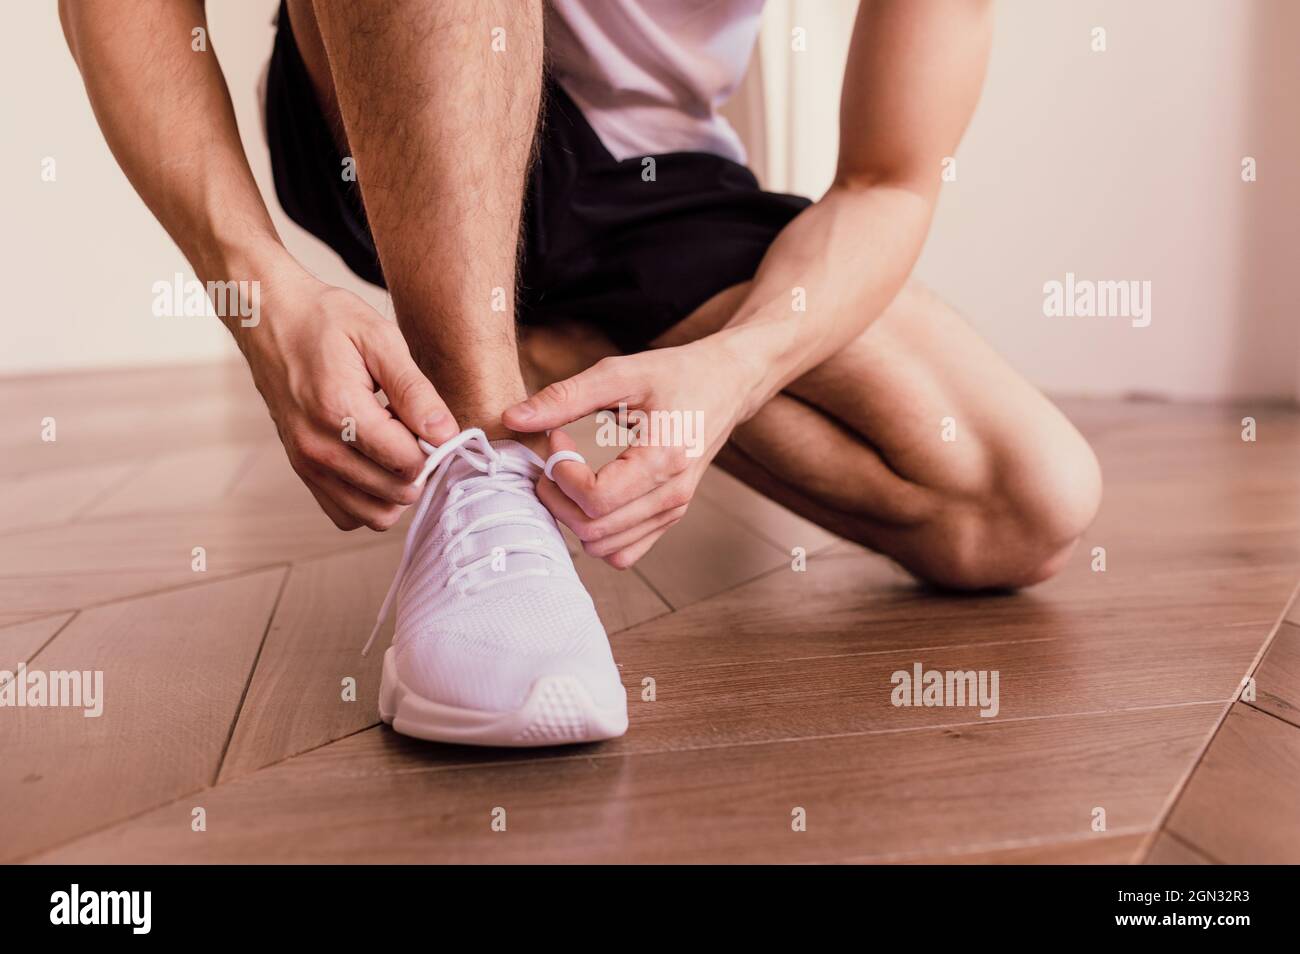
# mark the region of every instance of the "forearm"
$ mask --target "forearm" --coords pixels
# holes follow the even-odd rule
[[[862,333],[892,301],[912,271],[929,226],[934,206],[933,194],[896,184],[879,183],[865,186],[837,182],[822,199],[799,215],[778,237],[763,260],[745,299],[716,339],[743,367],[750,383],[743,416],[747,418],[786,385],[819,364]]]
[[[202,0],[137,0],[131,4],[68,0],[59,4],[65,35],[83,77],[91,105],[112,152],[131,183],[195,269],[201,280],[254,279],[287,259],[244,155],[229,95],[209,38],[206,53],[191,49],[191,30],[207,27]]]
[[[840,136],[836,183],[825,197],[793,221],[772,245],[745,300],[721,338],[749,371],[753,384],[742,411],[747,418],[779,390],[859,335],[892,301],[913,268],[930,223],[940,183],[941,161],[954,153],[977,102],[991,41],[993,4],[985,0],[861,0],[855,21],[840,104]],[[801,289],[807,310],[799,312],[795,288]]]

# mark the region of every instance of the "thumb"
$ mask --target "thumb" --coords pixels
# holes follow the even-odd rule
[[[433,385],[415,363],[400,334],[385,335],[364,340],[362,352],[369,372],[388,397],[390,409],[408,429],[431,444],[438,445],[455,436],[459,429],[451,413]]]
[[[560,427],[580,419],[593,412],[610,406],[625,398],[628,390],[618,374],[611,369],[608,359],[603,360],[575,376],[552,383],[529,398],[508,408],[503,414],[503,422],[511,429],[522,432],[537,432]]]

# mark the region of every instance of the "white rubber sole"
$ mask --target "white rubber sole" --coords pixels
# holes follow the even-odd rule
[[[598,741],[623,736],[628,726],[626,698],[620,706],[603,708],[596,705],[583,683],[575,676],[555,675],[539,678],[533,685],[523,706],[514,711],[492,712],[456,707],[428,700],[409,690],[397,676],[394,648],[390,647],[385,653],[379,700],[380,717],[400,733],[425,740],[484,746],[524,747],[548,746]]]

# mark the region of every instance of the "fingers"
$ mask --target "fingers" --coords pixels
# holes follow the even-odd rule
[[[415,436],[402,421],[396,419],[374,399],[374,395],[367,395],[362,401],[362,409],[355,413],[356,426],[350,446],[394,476],[408,483],[418,476],[423,466],[426,456],[419,446]],[[371,490],[367,485],[357,484],[364,489]]]
[[[583,462],[567,461],[557,464],[552,471],[554,483],[593,520],[610,515],[640,498],[652,493],[686,470],[689,462],[682,448],[666,447],[633,446],[596,472]],[[562,432],[551,431],[551,450],[572,449],[572,441]],[[665,507],[677,506],[687,501],[680,500],[675,502],[665,502]]]
[[[636,544],[648,535],[654,534],[658,539],[658,532],[666,530],[680,521],[687,511],[686,505],[669,510],[662,511],[653,517],[626,530],[584,544],[584,549],[589,555],[602,559],[608,559]]]
[[[411,505],[419,499],[421,489],[404,476],[400,476],[381,466],[359,451],[345,445],[328,458],[326,466],[345,482],[366,494],[384,502],[405,506]],[[417,449],[416,475],[425,456]]]
[[[356,427],[356,440],[348,440],[346,435],[324,431],[322,427],[302,426],[287,430],[283,436],[287,454],[296,472],[309,483],[324,475],[334,475],[363,493],[388,503],[408,505],[419,499],[420,489],[414,482],[425,459],[414,439],[399,422],[389,420],[390,424],[404,433],[411,455],[394,462],[400,469],[381,466],[360,450],[361,436],[373,432],[373,426],[359,422]],[[383,414],[371,395],[364,397],[374,405],[374,409]]]
[[[393,413],[410,431],[436,446],[458,434],[457,423],[432,384],[415,363],[405,341],[394,324],[386,323],[373,323],[361,337],[358,345],[369,372],[388,397]]]
[[[305,479],[322,508],[340,529],[349,530],[362,526],[378,531],[388,530],[397,523],[406,508],[376,498],[354,487],[331,473],[319,473]]]
[[[316,437],[307,440],[295,439],[290,450],[291,463],[322,509],[341,530],[353,530],[363,525],[379,530],[387,529],[394,524],[408,505],[418,500],[421,488],[379,466],[345,443],[326,437]]]
[[[420,489],[413,484],[427,461],[416,435],[438,443],[456,435],[456,424],[434,387],[417,368],[397,327],[379,318],[347,292],[335,289],[320,303],[333,311],[335,319],[309,340],[292,342],[260,382],[291,463],[333,523],[347,531],[363,525],[382,531],[396,523],[405,507],[419,499]],[[376,383],[389,397],[392,412],[380,405],[375,393]]]
[[[304,483],[312,494],[321,508],[338,528],[345,531],[352,531],[361,526],[361,522],[350,515],[337,504],[320,488],[310,480],[304,479]]]
[[[680,508],[684,510],[690,499],[689,489],[677,481],[666,484],[603,517],[591,518],[553,481],[541,480],[538,485],[539,496],[556,518],[569,527],[584,544],[595,544],[639,526],[665,512]],[[603,552],[598,554],[589,546],[586,551],[593,555],[604,556]]]
[[[571,529],[582,541],[585,552],[621,568],[629,566],[643,555],[660,535],[684,516],[691,496],[691,488],[687,478],[680,477],[652,486],[649,491],[635,496],[631,501],[599,516],[592,516],[574,497],[575,492],[589,502],[604,492],[595,489],[616,461],[594,473],[584,463],[565,461],[553,467],[554,481],[543,479],[538,484],[539,497],[557,519]],[[550,452],[573,449],[575,445],[566,433],[557,430],[550,433]],[[654,538],[645,547],[640,543],[648,537]],[[644,485],[635,483],[623,486],[637,488]]]
[[[559,427],[580,419],[593,412],[633,398],[621,369],[625,367],[617,358],[605,358],[577,375],[551,384],[524,401],[510,407],[503,413],[503,421],[507,427],[523,432],[538,432]]]
[[[663,510],[658,503],[647,503],[644,508],[655,512],[644,519],[632,519],[630,513],[625,516],[626,526],[618,530],[610,530],[604,521],[592,521],[550,481],[542,481],[539,485],[539,497],[556,518],[570,528],[579,538],[587,554],[607,561],[620,568],[630,567],[631,561],[621,564],[613,558],[622,553],[622,560],[629,556],[629,549],[650,534],[657,540],[660,535],[683,518],[689,506],[685,504]],[[623,509],[630,512],[633,506],[642,511],[642,501]],[[638,560],[648,546],[635,555]]]
[[[617,569],[628,569],[647,553],[670,527],[666,526],[647,535],[634,544],[618,552],[607,558],[606,562]]]
[[[583,461],[566,460],[558,463],[553,467],[550,482],[543,478],[542,484],[553,483],[560,485],[562,494],[566,494],[571,501],[578,502],[582,495],[583,488],[594,487],[596,476],[591,467]],[[553,455],[560,451],[576,451],[576,444],[563,429],[556,428],[548,434],[549,453]]]

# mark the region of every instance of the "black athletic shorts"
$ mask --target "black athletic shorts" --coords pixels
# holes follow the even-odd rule
[[[655,181],[644,181],[642,157],[616,161],[563,90],[551,80],[544,91],[544,120],[525,198],[518,312],[521,323],[535,324],[564,319],[586,320],[600,327],[625,352],[636,352],[718,292],[751,278],[776,234],[810,202],[802,197],[764,192],[748,168],[725,158],[695,151],[655,155]],[[385,285],[356,182],[343,180],[342,158],[316,99],[282,5],[267,83],[268,137],[277,196],[289,217],[332,247],[358,276],[377,285]]]

